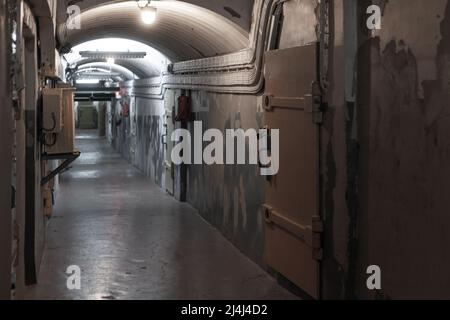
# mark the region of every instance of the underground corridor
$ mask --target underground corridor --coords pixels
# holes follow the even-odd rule
[[[248,259],[235,248],[217,231],[201,218],[191,206],[177,201],[151,182],[110,147],[105,138],[99,137],[97,130],[81,130],[76,135],[77,148],[82,154],[69,171],[61,176],[56,213],[48,227],[47,243],[41,268],[39,285],[31,288],[25,297],[32,299],[178,299],[186,300],[211,299],[229,300],[238,299],[293,299],[297,297],[281,287],[263,270]],[[79,264],[83,275],[84,290],[68,291],[66,285],[66,266]]]
[[[450,0],[399,0],[387,1],[353,0],[0,0],[0,187],[0,300],[95,300],[282,301],[300,303],[312,300],[387,300],[450,299],[449,209],[450,205]],[[257,302],[249,313],[265,310]]]

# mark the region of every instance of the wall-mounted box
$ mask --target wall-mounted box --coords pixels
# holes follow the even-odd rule
[[[73,111],[74,103],[74,95],[75,89],[71,87],[61,87],[54,89],[46,89],[48,96],[48,106],[46,106],[44,100],[44,124],[53,118],[53,113],[57,114],[56,109],[57,96],[60,96],[60,117],[61,121],[57,124],[53,132],[48,132],[44,131],[46,138],[45,149],[45,153],[49,155],[60,154],[67,154],[75,152],[75,133],[74,110]],[[61,130],[59,131],[56,129],[60,124]]]
[[[63,93],[61,89],[43,89],[43,129],[45,133],[57,133],[61,132],[63,125],[62,111],[63,97]]]

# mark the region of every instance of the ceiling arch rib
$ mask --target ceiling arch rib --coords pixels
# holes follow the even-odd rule
[[[119,82],[127,80],[124,76],[118,73],[113,73],[109,72],[108,75],[104,70],[98,69],[90,72],[84,71],[77,72],[76,75],[77,76],[75,80],[76,82],[76,86],[80,83],[78,82],[83,82],[87,80],[90,81],[95,81],[100,84],[100,81],[111,82]]]
[[[69,30],[62,24],[59,29],[59,35],[61,43],[74,46],[90,40],[113,37],[130,39],[144,43],[158,50],[174,62],[215,56],[238,51],[247,48],[249,44],[248,33],[229,20],[205,8],[179,1],[163,1],[151,2],[158,10],[156,22],[150,26],[142,24],[140,18],[140,10],[135,1],[127,1],[97,7],[87,10],[81,14],[81,30]]]
[[[116,73],[120,74],[123,78],[129,80],[133,80],[137,78],[142,78],[142,77],[136,74],[136,73],[125,67],[117,64],[111,65],[108,64],[103,62],[92,62],[94,63],[89,63],[82,65],[78,68],[76,72],[79,74],[82,74],[87,73],[91,70],[100,70],[103,72],[109,72]]]
[[[71,52],[64,54],[64,58],[68,65],[67,74],[73,74],[80,69],[93,64],[105,66],[117,66],[129,70],[131,75],[131,79],[134,79],[133,73],[139,78],[146,78],[160,76],[167,68],[170,61],[158,51],[140,42],[136,42],[131,40],[118,38],[106,38],[104,39],[89,41],[83,43],[72,48]],[[107,64],[107,58],[114,58],[114,64]]]
[[[133,74],[134,74],[139,78],[147,78],[161,75],[161,71],[158,65],[148,63],[148,61],[140,61],[126,60],[116,59],[114,64],[129,70]],[[104,59],[86,59],[79,61],[76,65],[78,69],[83,68],[92,64],[101,65],[108,65],[104,61]]]

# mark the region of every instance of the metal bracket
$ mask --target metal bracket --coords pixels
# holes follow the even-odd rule
[[[310,113],[313,115],[313,123],[317,124],[321,124],[323,122],[322,101],[322,96],[320,86],[318,82],[312,82],[311,94],[306,94],[302,97],[278,97],[271,95],[263,95],[264,106],[265,110],[269,112],[273,111],[276,108],[295,109]]]
[[[287,231],[298,238],[305,242],[307,245],[313,249],[313,257],[317,260],[321,260],[323,256],[322,241],[322,235],[324,228],[322,220],[317,216],[313,216],[311,225],[302,225],[284,216],[276,211],[275,209],[268,205],[263,205],[264,218],[266,223],[275,225]]]
[[[310,95],[306,95],[303,97],[276,97],[272,95],[265,95],[264,98],[265,107],[266,111],[272,111],[276,108],[297,109],[302,110],[306,112],[312,112],[312,106],[311,102],[312,96]]]
[[[42,160],[46,161],[53,160],[66,160],[48,175],[42,179],[41,184],[41,186],[43,186],[49,182],[57,175],[63,171],[65,169],[78,158],[80,157],[81,153],[79,151],[72,153],[58,154],[50,155],[46,154],[42,155]]]

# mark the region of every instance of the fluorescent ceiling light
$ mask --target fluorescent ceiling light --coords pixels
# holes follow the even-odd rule
[[[81,80],[76,80],[76,83],[79,84],[98,84],[99,82],[99,80],[97,79],[79,79]]]
[[[101,59],[106,59],[111,58],[124,60],[133,59],[142,59],[146,57],[148,53],[144,52],[118,51],[117,52],[111,51],[80,51],[79,53],[82,58]]]
[[[108,79],[113,77],[117,77],[121,76],[121,74],[116,72],[110,72],[112,73],[104,72],[81,72],[76,75],[80,78],[87,79],[95,78],[93,79]]]

